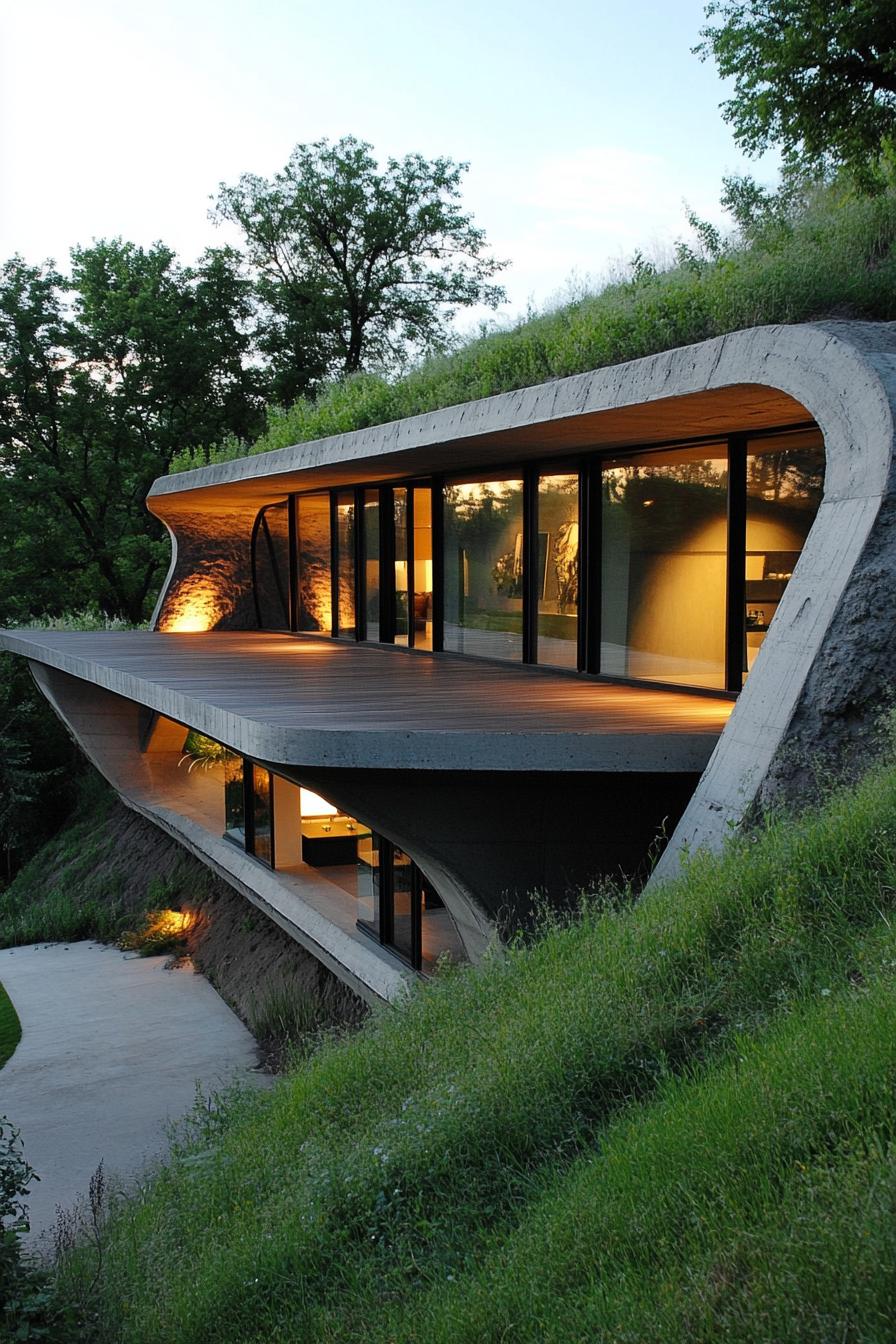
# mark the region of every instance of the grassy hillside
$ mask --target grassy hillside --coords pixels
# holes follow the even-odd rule
[[[896,1181],[896,980],[896,767],[890,762],[801,821],[776,821],[717,860],[695,862],[684,879],[639,902],[605,899],[477,970],[454,971],[372,1020],[351,1038],[324,1046],[266,1095],[236,1098],[222,1109],[197,1111],[189,1138],[134,1199],[115,1210],[103,1239],[101,1265],[92,1246],[72,1252],[60,1268],[59,1293],[96,1317],[99,1339],[147,1342],[424,1341],[804,1341],[892,1339]]]
[[[368,373],[334,384],[315,401],[301,400],[289,409],[270,409],[267,432],[251,446],[232,440],[214,449],[182,453],[171,465],[175,471],[363,427],[639,357],[758,324],[803,322],[828,317],[863,317],[878,320],[896,320],[896,188],[869,200],[836,185],[816,191],[792,220],[753,229],[749,240],[731,241],[716,257],[703,257],[696,248],[687,246],[676,263],[660,270],[639,261],[629,278],[607,284],[601,291],[467,343],[450,356],[430,360],[404,378],[391,382]]]
[[[21,1038],[21,1027],[17,1013],[4,987],[0,983],[0,1068],[4,1065],[14,1052]]]

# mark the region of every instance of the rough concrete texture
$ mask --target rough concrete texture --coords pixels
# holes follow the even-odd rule
[[[257,510],[232,508],[205,515],[183,510],[166,523],[172,543],[172,562],[152,619],[153,628],[165,630],[217,628],[252,629],[257,623],[252,587],[251,558],[251,534]]]
[[[258,1087],[269,1084],[269,1076],[258,1069],[258,1052],[252,1036],[202,976],[189,969],[166,971],[164,957],[140,958],[92,942],[21,947],[0,951],[0,976],[19,1014],[24,1035],[15,1053],[0,1074],[0,1107],[22,1131],[26,1157],[40,1177],[29,1196],[33,1240],[53,1226],[57,1205],[67,1209],[87,1194],[89,1180],[101,1161],[112,1185],[126,1185],[167,1148],[166,1123],[180,1119],[192,1106],[198,1084],[207,1095],[236,1079]]]

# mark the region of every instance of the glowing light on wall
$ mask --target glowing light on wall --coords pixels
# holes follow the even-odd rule
[[[159,625],[160,630],[167,633],[198,633],[214,629],[225,613],[225,604],[217,587],[208,578],[198,575],[184,582],[166,601],[164,613]]]

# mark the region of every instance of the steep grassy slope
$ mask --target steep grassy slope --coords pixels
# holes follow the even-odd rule
[[[4,987],[0,983],[0,1069],[12,1055],[21,1037],[21,1026],[15,1009]]]
[[[372,1021],[349,1040],[323,1047],[267,1096],[236,1099],[221,1112],[197,1115],[191,1140],[109,1224],[98,1276],[93,1250],[76,1251],[60,1269],[60,1292],[98,1312],[100,1338],[131,1341],[476,1340],[875,1340],[892,1338],[896,1109],[896,933],[896,768],[888,765],[801,822],[776,822],[717,861],[695,863],[683,880],[638,903],[605,904],[474,971],[452,973]]]
[[[301,400],[289,409],[271,408],[267,432],[250,447],[232,440],[214,449],[183,453],[171,464],[174,471],[368,426],[642,356],[759,324],[803,322],[828,317],[896,319],[896,189],[869,200],[836,185],[816,192],[796,219],[759,230],[749,242],[732,243],[715,259],[690,258],[657,273],[641,264],[629,279],[612,283],[596,293],[468,343],[449,356],[428,361],[407,376],[392,382],[368,373],[335,384],[314,401]]]

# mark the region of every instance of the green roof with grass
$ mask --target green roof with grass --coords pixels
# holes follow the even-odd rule
[[[301,399],[288,408],[270,407],[266,432],[251,445],[232,439],[215,447],[182,452],[171,463],[174,472],[374,425],[660,352],[756,325],[805,322],[829,318],[896,320],[896,185],[866,197],[845,177],[824,186],[810,184],[793,196],[770,197],[752,217],[740,211],[740,229],[724,239],[711,225],[693,219],[695,238],[677,243],[669,260],[652,262],[637,252],[625,273],[514,323],[494,326],[449,354],[427,360],[401,378],[391,380],[368,372],[335,381],[313,399]]]

